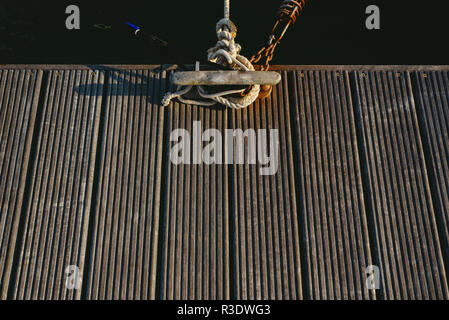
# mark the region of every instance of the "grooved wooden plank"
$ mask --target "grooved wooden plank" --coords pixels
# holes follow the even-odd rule
[[[0,280],[1,298],[6,299],[9,285],[11,298],[20,299],[230,299],[365,299],[376,298],[365,288],[365,269],[369,264],[379,265],[381,285],[376,297],[384,299],[448,299],[449,293],[443,253],[449,256],[449,139],[449,75],[446,67],[327,67],[281,68],[282,81],[274,90],[272,96],[243,110],[190,106],[174,102],[164,110],[159,101],[167,86],[167,72],[145,66],[95,67],[95,71],[77,66],[51,67],[44,71],[28,67],[8,69],[0,66]],[[226,129],[269,129],[279,129],[279,165],[275,176],[262,176],[257,152],[261,150],[261,138],[256,134],[255,144],[244,146],[245,164],[173,164],[169,155],[176,143],[168,138],[175,129],[184,127],[190,135],[191,148],[196,141],[193,121],[200,121],[200,153],[211,141],[201,141],[202,132],[221,134],[223,161],[227,150]],[[85,290],[66,290],[66,268],[69,264],[79,266]],[[104,118],[100,119],[105,74],[108,83],[104,106]],[[255,147],[256,164],[249,164],[245,153]],[[96,155],[99,159],[98,186],[93,184]],[[199,155],[190,149],[190,160]]]
[[[37,143],[36,160],[32,168],[29,200],[25,209],[23,234],[12,293],[12,298],[19,299],[80,299],[80,291],[66,289],[66,269],[69,265],[78,266],[82,278],[94,171],[94,167],[100,112],[104,71],[76,71],[49,71],[42,117]]]
[[[381,279],[380,297],[386,299],[448,299],[447,277],[443,265],[442,254],[424,159],[422,142],[419,133],[415,104],[412,93],[410,77],[408,72],[377,71],[379,72],[355,72],[356,103],[362,128],[362,141],[366,153],[368,176],[369,200],[374,220],[374,235]]]
[[[436,202],[436,210],[442,223],[443,242],[441,245],[449,257],[449,76],[448,72],[428,71],[426,72],[413,72],[412,77],[415,84],[415,93],[417,108],[419,112],[423,129],[422,133],[429,148],[429,158],[432,172]]]
[[[17,240],[20,217],[24,196],[25,183],[29,161],[33,134],[38,106],[39,96],[43,72],[38,70],[0,70],[0,299],[6,299],[11,272],[15,246]]]
[[[161,299],[230,299],[229,223],[228,167],[223,164],[207,164],[202,162],[201,150],[208,145],[212,138],[202,141],[202,133],[210,129],[219,130],[214,133],[223,135],[227,124],[227,111],[220,107],[207,108],[182,104],[174,102],[167,109],[168,135],[175,134],[177,129],[184,130],[189,135],[182,139],[174,135],[172,141],[165,141],[170,145],[167,152],[171,153],[178,141],[185,146],[184,150],[189,152],[190,164],[175,164],[167,154],[167,185],[164,191],[167,195],[163,226],[164,240],[162,245],[161,294]]]
[[[298,172],[298,186],[300,213],[300,218],[303,227],[302,238],[304,248],[305,282],[306,294],[309,299],[369,299],[374,297],[373,292],[367,289],[365,283],[366,278],[365,269],[372,264],[370,249],[367,217],[364,205],[361,170],[359,163],[355,121],[353,113],[348,73],[344,71],[317,71],[291,71],[290,77],[293,94],[292,105],[295,128],[293,135],[298,154],[296,165]]]
[[[166,73],[159,70],[110,70],[105,107],[105,119],[100,161],[99,184],[92,229],[91,253],[86,298],[91,299],[155,299],[157,245],[159,222],[164,111],[160,104],[160,95],[165,91]]]
[[[232,173],[233,205],[232,209],[235,232],[233,237],[235,249],[235,294],[237,299],[302,299],[299,233],[293,162],[293,152],[286,72],[282,72],[282,82],[274,89],[270,97],[242,110],[231,110],[232,128],[246,131],[251,128],[256,131],[257,145],[249,142],[249,138],[245,139],[245,164],[234,163]],[[250,164],[248,154],[253,147],[252,153],[261,151],[264,143],[269,151],[267,155],[277,160],[278,166],[273,175],[261,175],[260,168],[267,167],[258,160],[256,164]],[[261,139],[259,129],[266,129],[266,139]],[[277,147],[278,152],[271,152],[270,143]],[[277,129],[278,138],[274,135]]]

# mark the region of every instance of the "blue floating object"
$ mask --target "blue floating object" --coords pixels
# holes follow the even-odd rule
[[[134,24],[127,22],[125,23],[136,30],[140,30],[140,28],[139,27],[134,25]]]

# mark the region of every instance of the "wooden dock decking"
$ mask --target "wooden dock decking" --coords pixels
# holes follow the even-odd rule
[[[160,98],[171,85],[168,80],[172,68],[161,66],[7,66],[0,66],[0,287],[2,299],[448,299],[449,241],[449,66],[277,66],[283,78],[270,97],[240,111],[184,105],[175,101],[165,108],[160,106]],[[174,165],[169,159],[171,130],[184,128],[191,133],[194,120],[200,120],[204,129],[279,129],[280,158],[277,175],[259,176],[259,164],[205,165]],[[82,284],[80,290],[67,290],[65,269],[71,265],[79,267]],[[381,288],[375,291],[366,289],[366,266],[379,266]]]

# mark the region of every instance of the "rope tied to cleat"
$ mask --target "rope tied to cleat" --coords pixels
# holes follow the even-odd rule
[[[164,106],[169,105],[172,99],[178,98],[181,102],[205,106],[210,106],[219,103],[234,109],[242,109],[253,103],[258,97],[260,90],[260,85],[256,84],[247,88],[231,90],[225,90],[213,93],[208,92],[207,87],[202,85],[192,86],[178,87],[175,93],[168,92],[161,101]],[[234,42],[238,31],[235,25],[230,19],[230,0],[225,0],[224,7],[224,18],[218,21],[216,28],[216,32],[218,40],[215,46],[208,50],[208,61],[222,66],[231,70],[240,71],[255,71],[254,67],[248,59],[240,54],[241,46]],[[195,88],[201,100],[195,100],[183,98],[183,96]],[[200,68],[197,64],[197,72]]]
[[[235,42],[237,28],[230,19],[230,0],[224,0],[224,18],[217,22],[216,31],[218,40],[215,46],[208,50],[208,62],[231,70],[226,76],[221,72],[200,72],[198,62],[195,72],[184,72],[182,76],[177,73],[172,74],[172,83],[177,86],[176,92],[168,92],[162,100],[162,105],[167,106],[173,98],[178,98],[181,102],[206,106],[211,106],[217,102],[234,109],[242,109],[253,103],[258,98],[264,98],[270,94],[273,86],[281,80],[279,74],[268,71],[270,62],[273,58],[275,49],[283,38],[289,26],[293,24],[305,5],[306,0],[284,0],[277,13],[276,21],[269,38],[268,44],[261,49],[249,59],[240,54],[241,46]],[[216,92],[208,92],[213,86],[216,90],[218,85],[243,85],[247,87],[232,90],[226,89]],[[183,97],[194,92],[201,100]],[[255,72],[256,63],[259,71]]]

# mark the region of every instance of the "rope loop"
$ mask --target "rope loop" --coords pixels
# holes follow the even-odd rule
[[[216,28],[216,32],[218,40],[215,47],[208,49],[208,60],[215,63],[234,69],[236,69],[235,65],[239,65],[239,69],[247,71],[245,66],[238,62],[237,57],[241,50],[241,46],[235,43],[235,40],[237,32],[237,28],[231,20],[224,18],[217,23]]]

